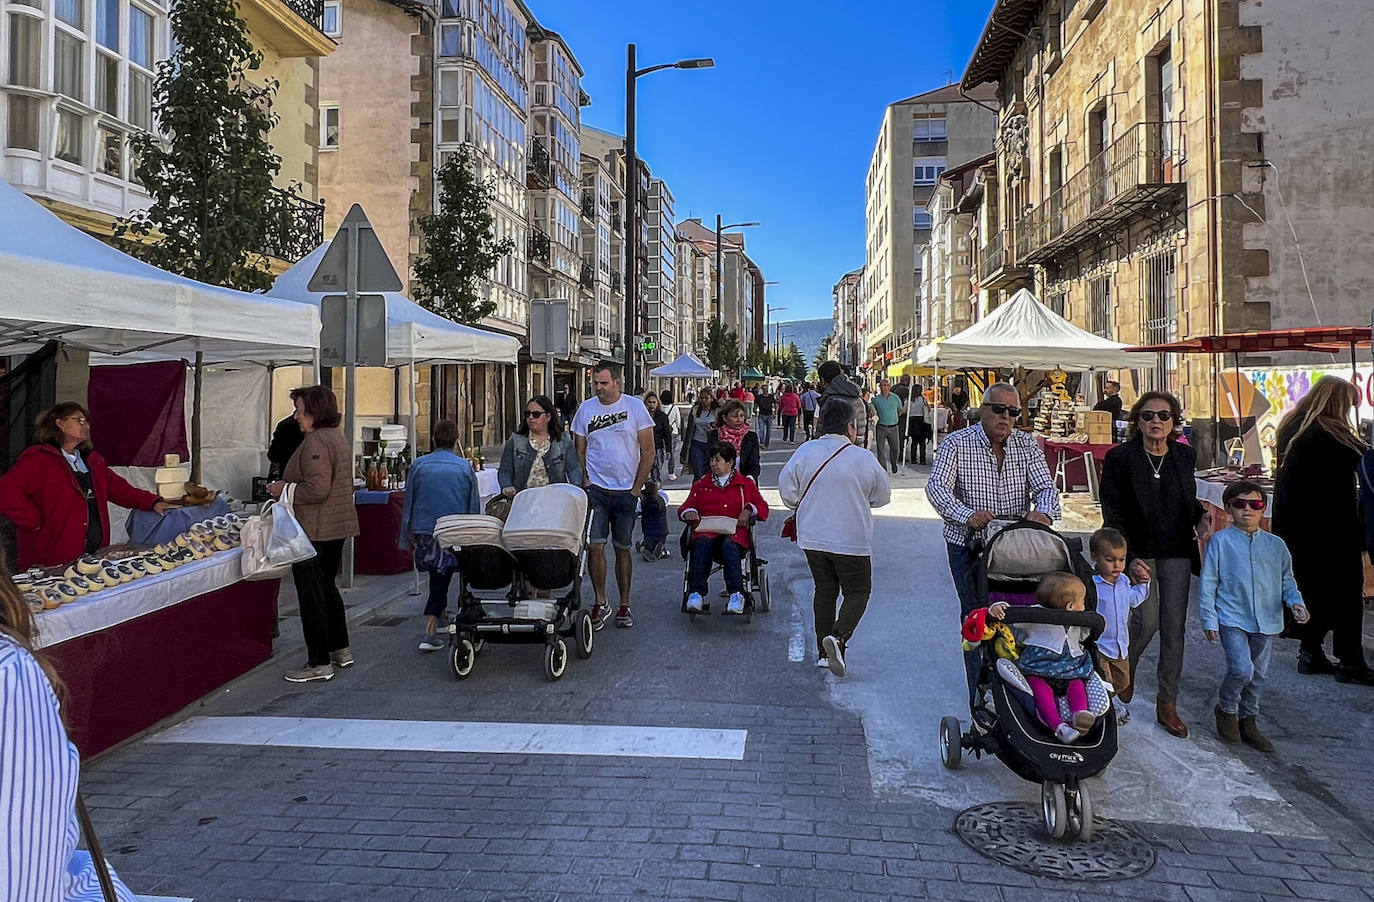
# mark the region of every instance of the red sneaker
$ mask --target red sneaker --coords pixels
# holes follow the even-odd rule
[[[594,630],[599,630],[603,628],[610,616],[611,611],[608,605],[597,601],[593,606],[590,612]]]
[[[631,615],[630,608],[626,605],[622,605],[617,612],[615,616],[615,625],[619,628],[629,628],[633,626],[633,620]]]

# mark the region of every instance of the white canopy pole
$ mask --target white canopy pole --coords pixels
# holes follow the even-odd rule
[[[938,353],[933,361],[934,373],[934,389],[935,401],[931,408],[932,422],[932,453],[939,448],[939,420],[938,413],[942,405]]]

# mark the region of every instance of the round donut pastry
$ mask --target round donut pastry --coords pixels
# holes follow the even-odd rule
[[[62,579],[70,579],[81,575],[79,571],[77,570],[75,565],[71,565],[66,569],[62,575]]]
[[[166,553],[168,549],[168,545],[164,543],[159,543],[150,550],[153,554],[161,555]]]
[[[178,565],[188,563],[199,558],[192,548],[177,549],[179,550],[173,555]]]
[[[153,575],[161,573],[166,569],[163,565],[162,560],[159,556],[153,555],[149,555],[141,560],[148,574]]]
[[[192,538],[190,542],[190,550],[194,558],[199,559],[206,557],[210,554],[210,549],[205,543],[198,538]]]
[[[176,536],[174,543],[174,547],[189,548],[190,538],[185,532]]]
[[[100,573],[94,573],[81,576],[89,585],[88,592],[95,592],[106,587],[103,577]]]
[[[85,589],[79,589],[69,581],[62,581],[55,587],[60,599],[60,604],[66,604],[74,601],[85,594]]]
[[[127,559],[121,561],[120,566],[122,570],[127,567],[131,574],[131,578],[136,579],[146,576],[151,572],[147,566],[145,559],[136,557]]]
[[[58,586],[54,585],[45,587],[39,591],[39,595],[44,610],[51,610],[56,608],[67,601],[67,595]]]
[[[227,529],[231,521],[229,517],[222,515],[223,516],[218,516],[209,521],[215,529]]]
[[[226,536],[216,536],[211,546],[213,551],[224,551],[231,550],[234,546],[230,539]]]
[[[75,567],[77,572],[82,575],[91,575],[97,573],[102,569],[103,565],[102,559],[94,555],[84,555],[75,562]]]
[[[99,587],[92,583],[89,577],[79,576],[69,578],[66,582],[77,590],[78,595],[84,595],[95,590]]]
[[[114,564],[108,564],[99,574],[102,580],[107,587],[116,586],[128,580]]]

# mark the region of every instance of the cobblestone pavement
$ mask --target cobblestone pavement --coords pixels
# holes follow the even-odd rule
[[[1016,781],[997,761],[970,762],[956,778],[932,773],[935,726],[953,681],[923,665],[954,604],[948,574],[933,564],[944,552],[915,479],[905,479],[879,527],[891,550],[878,562],[879,591],[854,651],[855,675],[841,682],[814,667],[808,574],[796,548],[776,538],[780,516],[761,531],[775,594],[774,610],[747,623],[715,617],[690,623],[678,612],[682,573],[679,558],[636,566],[635,628],[602,630],[592,659],[572,659],[561,682],[545,681],[537,646],[487,646],[467,681],[455,682],[442,655],[416,652],[422,601],[406,595],[352,629],[357,665],[328,683],[293,687],[279,676],[300,657],[293,624],[284,623],[281,654],[189,714],[320,718],[597,724],[747,730],[743,759],[593,757],[132,742],[86,766],[85,791],[108,855],[136,892],[198,900],[382,900],[649,898],[749,900],[871,899],[1012,900],[1127,898],[1147,900],[1374,899],[1374,819],[1366,809],[1374,793],[1374,693],[1296,677],[1286,646],[1276,654],[1265,722],[1281,748],[1273,760],[1242,751],[1239,774],[1264,786],[1287,817],[1274,831],[1215,829],[1187,812],[1226,809],[1206,782],[1179,784],[1168,760],[1141,773],[1160,803],[1123,811],[1115,783],[1104,790],[1104,811],[1135,828],[1157,855],[1145,876],[1115,882],[1051,881],[994,864],[966,846],[952,829],[964,803],[1037,799],[1036,787]],[[1195,738],[1164,747],[1144,709],[1122,732],[1171,750],[1178,761],[1222,754],[1203,722],[1218,668],[1215,654],[1193,643],[1183,706]],[[774,448],[764,482],[769,486],[787,453]],[[1141,814],[1180,810],[1173,822],[1152,822]]]

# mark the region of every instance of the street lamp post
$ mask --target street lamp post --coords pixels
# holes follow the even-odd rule
[[[723,230],[728,229],[754,227],[760,226],[760,222],[744,222],[728,224],[722,224],[722,214],[716,214],[715,242],[716,262],[716,296],[717,318],[719,324],[724,326],[725,322],[723,306],[723,269],[722,255]]]
[[[711,58],[686,59],[639,69],[636,62],[636,44],[630,43],[627,47],[626,91],[626,134],[625,138],[626,184],[625,246],[628,250],[625,268],[624,337],[625,351],[625,389],[633,394],[639,390],[634,342],[638,322],[637,271],[637,247],[640,227],[638,213],[638,190],[639,186],[636,143],[636,86],[638,78],[653,72],[669,68],[686,69],[712,68],[715,64]]]
[[[765,341],[768,345],[769,332],[768,334],[768,320],[771,316],[773,312],[778,311],[787,310],[787,306],[766,306],[765,311]],[[776,343],[773,346],[776,351]]]

